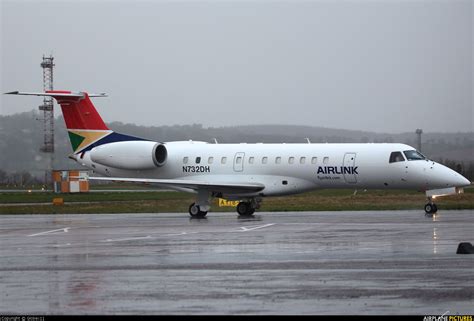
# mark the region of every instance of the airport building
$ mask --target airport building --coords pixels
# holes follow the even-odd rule
[[[53,170],[52,172],[54,192],[57,193],[74,193],[89,192],[88,170]]]

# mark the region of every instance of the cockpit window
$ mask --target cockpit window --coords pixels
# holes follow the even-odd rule
[[[415,150],[407,150],[409,151],[404,151],[405,157],[406,155],[407,160],[425,160],[426,158],[426,157],[422,155],[422,154]]]
[[[406,161],[405,160],[401,152],[392,152],[390,156],[390,158],[389,163],[400,162]]]

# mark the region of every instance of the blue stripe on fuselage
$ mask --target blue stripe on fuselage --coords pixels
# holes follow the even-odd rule
[[[88,151],[95,147],[105,144],[110,143],[126,141],[148,141],[150,140],[122,134],[114,132],[112,132],[112,133],[106,136],[83,149],[77,152],[76,154]]]

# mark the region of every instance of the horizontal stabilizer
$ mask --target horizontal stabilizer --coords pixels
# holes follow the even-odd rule
[[[79,92],[75,93],[71,92],[29,92],[11,91],[13,92],[8,92],[3,94],[18,95],[23,95],[40,96],[61,97],[83,98],[85,97],[85,93],[83,92]],[[100,93],[96,94],[88,94],[89,97],[107,97],[107,94],[103,93]]]
[[[257,192],[262,190],[266,187],[262,184],[254,183],[223,183],[187,180],[171,179],[153,179],[131,178],[107,177],[89,177],[90,180],[114,181],[125,182],[145,183],[158,185],[173,188],[173,187],[191,189],[196,191],[201,189],[213,192],[227,193],[232,194]]]

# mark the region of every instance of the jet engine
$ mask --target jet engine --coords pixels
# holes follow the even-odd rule
[[[91,150],[90,155],[91,160],[102,165],[115,168],[131,170],[145,170],[163,166],[166,162],[167,158],[167,150],[164,144],[148,141],[124,141],[105,144],[96,147]]]

